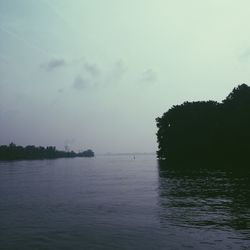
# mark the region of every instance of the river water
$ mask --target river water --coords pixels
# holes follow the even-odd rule
[[[159,165],[154,155],[138,156],[134,160],[132,156],[98,156],[92,159],[86,158],[63,159],[34,161],[0,162],[0,249],[7,250],[31,250],[42,249],[46,250],[81,249],[168,249],[172,250],[187,249],[207,250],[216,249],[220,250],[231,249],[250,249],[250,176],[226,172],[222,170],[185,172],[169,169]]]

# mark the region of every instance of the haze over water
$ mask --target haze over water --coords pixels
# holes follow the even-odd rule
[[[156,119],[174,105],[186,102],[214,100],[221,101],[236,85],[249,82],[250,48],[250,1],[206,0],[177,1],[156,0],[0,0],[0,145],[30,145],[43,146],[38,150],[34,147],[17,147],[12,151],[2,146],[2,159],[22,159],[19,152],[30,151],[26,158],[51,156],[49,146],[55,146],[60,150],[80,152],[90,148],[97,154],[133,152],[157,152]],[[119,249],[222,250],[250,250],[250,174],[235,174],[221,170],[219,165],[214,171],[182,171],[166,168],[158,163],[154,155],[114,156],[96,156],[92,159],[84,158],[5,162],[0,160],[0,249],[7,250]],[[236,145],[231,137],[223,141],[232,149]],[[242,134],[247,145],[248,134]],[[202,149],[201,144],[192,140],[196,146]],[[243,152],[245,144],[236,151]],[[177,153],[176,158],[186,159]],[[160,132],[157,137],[165,139]],[[245,127],[247,132],[250,122]],[[231,125],[231,114],[228,120]]]
[[[132,156],[99,156],[93,159],[83,158],[34,161],[0,162],[0,192],[1,196],[0,211],[0,235],[1,249],[54,249],[189,249],[205,250],[216,249],[221,250],[232,249],[248,250],[250,243],[250,183],[249,176],[236,175],[219,170],[213,171],[186,171],[168,170],[163,166],[159,166],[154,155],[138,156],[134,160]]]
[[[246,0],[229,1],[225,0],[193,0],[189,1],[179,0],[172,1],[164,0],[71,0],[0,0],[0,121],[1,125],[0,144],[8,145],[11,141],[18,145],[55,146],[59,149],[69,148],[76,151],[91,148],[97,153],[153,152],[157,150],[155,118],[160,116],[171,107],[186,101],[209,100],[221,101],[236,85],[249,82],[250,48],[250,18],[249,14],[250,2]]]

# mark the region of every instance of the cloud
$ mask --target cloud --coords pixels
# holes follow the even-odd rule
[[[88,88],[90,86],[90,82],[86,79],[82,78],[81,76],[77,76],[74,81],[73,85],[73,89],[74,88],[78,90],[82,90]]]
[[[127,69],[122,60],[120,60],[115,63],[114,64],[109,74],[108,81],[115,82],[117,82],[121,80],[125,74],[127,70]]]
[[[45,69],[47,71],[52,71],[59,68],[63,67],[67,65],[66,61],[63,59],[53,59],[48,62],[41,65],[41,68]]]
[[[85,63],[84,66],[85,71],[89,74],[94,78],[99,76],[101,72],[97,65],[95,64]]]
[[[122,60],[119,60],[111,65],[110,69],[106,70],[100,69],[98,65],[93,63],[93,64],[89,63],[85,61],[83,65],[84,67],[84,72],[78,73],[74,80],[72,87],[73,88],[77,90],[90,89],[95,89],[99,87],[104,87],[112,86],[123,78],[127,70]]]
[[[144,71],[141,77],[141,78],[140,82],[145,83],[151,84],[156,82],[157,80],[157,74],[151,69],[147,69],[149,70]]]
[[[101,74],[101,70],[99,68],[96,64],[91,64],[87,62],[85,62],[84,65],[84,77],[83,77],[79,74],[80,75],[76,76],[72,87],[78,90],[82,90],[84,89],[96,87],[98,84],[99,86],[99,75]]]

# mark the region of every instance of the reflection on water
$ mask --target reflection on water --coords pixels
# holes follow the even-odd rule
[[[38,161],[0,162],[0,249],[7,250],[57,250],[68,249],[79,250],[85,249],[98,250],[142,250],[187,250],[191,249],[200,250],[249,250],[250,240],[250,204],[249,175],[237,175],[224,171],[182,171],[165,168],[161,163],[158,167],[154,154],[146,156],[137,156],[135,160],[130,156],[101,156],[91,159],[81,158]]]
[[[176,169],[166,166],[164,162],[159,162],[159,200],[161,208],[160,216],[163,224],[167,221],[175,226],[184,227],[188,227],[208,229],[233,230],[240,232],[242,237],[246,239],[250,239],[250,173],[246,174],[236,173],[232,171],[199,169],[191,170],[186,166],[185,170]]]

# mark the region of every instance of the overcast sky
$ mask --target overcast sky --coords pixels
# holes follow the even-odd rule
[[[22,145],[54,145],[61,149],[66,145],[75,150],[91,148],[97,153],[114,152],[154,152],[157,148],[155,118],[160,116],[174,104],[180,104],[184,101],[213,100],[221,101],[236,85],[249,82],[250,72],[250,0],[244,0],[131,0],[0,0],[0,144],[8,144],[12,141]]]

